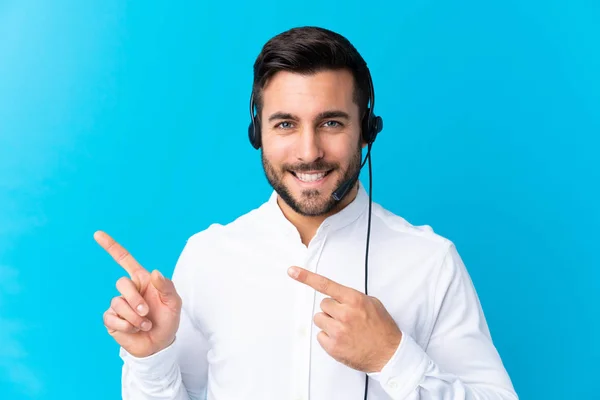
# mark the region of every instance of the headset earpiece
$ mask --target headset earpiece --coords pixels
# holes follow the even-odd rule
[[[376,116],[372,114],[372,109],[368,108],[365,114],[362,124],[362,135],[364,142],[368,144],[372,144],[375,140],[378,134],[382,131],[383,127],[383,120],[380,116]]]
[[[261,142],[260,137],[261,139],[260,130],[260,126],[259,122],[256,117],[253,117],[252,120],[249,125],[248,130],[248,135],[250,142],[255,149],[259,149],[261,145]]]
[[[250,99],[250,110],[251,120],[248,129],[248,137],[251,144],[255,149],[259,149],[261,146],[261,137],[260,122],[258,116],[254,115],[254,110],[255,106],[253,92]]]

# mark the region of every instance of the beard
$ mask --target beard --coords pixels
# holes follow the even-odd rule
[[[332,193],[343,183],[350,179],[357,174],[360,169],[362,156],[360,145],[352,158],[348,167],[338,179],[334,187],[330,192],[317,189],[303,189],[299,198],[294,197],[288,187],[284,182],[284,177],[289,171],[300,172],[313,170],[330,171],[329,174],[339,170],[339,164],[326,162],[321,160],[313,163],[295,164],[294,165],[286,164],[282,165],[278,171],[264,155],[264,153],[261,148],[261,158],[265,175],[270,185],[288,206],[297,213],[304,216],[319,216],[327,214],[333,210],[338,203],[342,202],[344,198],[350,191],[341,199],[337,201],[332,197]]]

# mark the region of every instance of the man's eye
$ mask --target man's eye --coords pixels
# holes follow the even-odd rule
[[[277,128],[281,128],[286,129],[291,128],[291,123],[289,122],[282,122],[276,125]]]
[[[337,127],[342,126],[340,125],[342,124],[337,121],[328,121],[324,124],[328,127]]]

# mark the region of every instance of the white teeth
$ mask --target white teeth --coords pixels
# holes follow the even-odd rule
[[[296,173],[296,175],[301,181],[308,182],[313,182],[321,179],[327,174],[324,172],[320,173],[313,173],[309,174],[301,173]]]

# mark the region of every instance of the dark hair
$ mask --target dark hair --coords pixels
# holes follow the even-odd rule
[[[270,78],[279,71],[286,71],[309,74],[325,70],[349,70],[354,78],[354,101],[359,107],[359,120],[363,115],[368,105],[370,93],[370,81],[366,62],[349,40],[339,34],[324,28],[309,26],[291,28],[271,38],[263,47],[254,64],[254,78],[252,91],[258,115],[262,109],[262,91]]]

